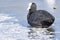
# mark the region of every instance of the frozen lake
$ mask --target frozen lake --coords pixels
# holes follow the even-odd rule
[[[18,31],[17,32],[15,31],[15,28],[16,30],[19,29],[20,30],[21,28],[20,29],[19,28],[20,26],[22,26],[22,29],[26,27],[27,28],[28,25],[27,20],[26,20],[27,14],[28,14],[28,10],[27,10],[28,5],[30,2],[35,2],[37,4],[37,9],[42,9],[43,10],[49,11],[51,14],[54,15],[55,18],[55,23],[52,26],[53,26],[53,28],[55,28],[56,32],[58,32],[58,33],[56,33],[56,38],[57,38],[57,40],[59,40],[60,39],[60,33],[59,32],[60,32],[60,27],[59,27],[60,26],[60,21],[59,20],[60,20],[60,14],[59,15],[60,11],[59,10],[60,10],[59,6],[60,7],[60,0],[53,0],[53,1],[49,1],[47,0],[45,1],[45,0],[0,0],[0,37],[3,40],[3,38],[5,38],[6,35],[10,35],[11,34],[11,38],[12,38],[12,40],[17,40],[14,38],[19,37],[17,38],[19,40],[19,38],[20,37],[19,34],[16,36],[16,34],[13,33],[18,33]],[[54,10],[53,7],[56,7],[56,9]],[[7,38],[8,37],[8,39],[5,40],[8,40],[9,39],[9,36],[6,37]],[[14,34],[14,37],[12,38],[13,34]],[[24,29],[25,30],[25,32],[28,32]],[[16,28],[18,28],[16,29]],[[2,30],[4,30],[2,31]],[[12,30],[14,30],[12,31]],[[26,35],[24,34],[24,35]],[[1,37],[1,36],[3,36]],[[28,30],[28,29],[27,29]],[[8,31],[7,30],[8,30]]]

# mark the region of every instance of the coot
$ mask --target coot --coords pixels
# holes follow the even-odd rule
[[[45,10],[37,10],[37,7],[35,3],[30,3],[29,6],[29,12],[27,16],[28,25],[29,23],[30,25],[30,26],[34,27],[38,27],[36,26],[41,27],[42,25],[42,28],[47,28],[53,24],[55,19],[55,17],[50,14],[50,13]]]

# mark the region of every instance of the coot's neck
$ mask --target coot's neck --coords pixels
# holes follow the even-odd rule
[[[36,10],[30,9],[29,8],[29,13],[33,13],[37,11]]]

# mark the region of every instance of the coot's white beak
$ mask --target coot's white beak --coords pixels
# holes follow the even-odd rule
[[[29,3],[27,10],[29,10],[31,7],[32,3]]]

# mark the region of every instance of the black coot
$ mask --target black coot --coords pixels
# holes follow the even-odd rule
[[[42,26],[42,28],[47,28],[53,24],[55,19],[50,13],[44,10],[36,10],[36,4],[34,3],[29,4],[31,5],[29,11],[28,15],[27,16],[27,20],[29,25],[30,23],[30,26],[35,27],[40,26],[38,27]]]

